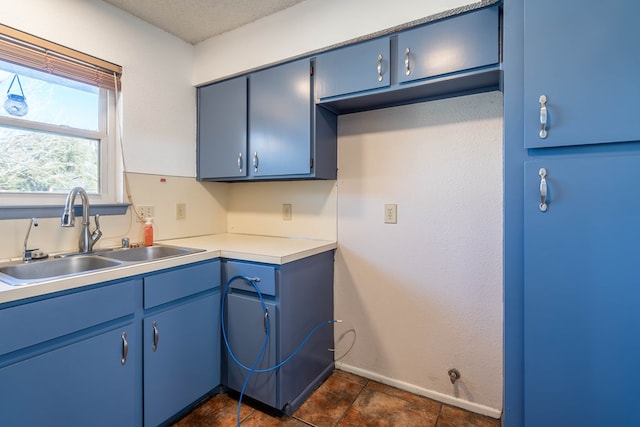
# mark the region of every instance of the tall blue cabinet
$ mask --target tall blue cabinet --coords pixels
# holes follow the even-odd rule
[[[634,184],[640,177],[640,128],[637,105],[640,83],[637,76],[640,30],[635,22],[640,14],[640,5],[630,1],[594,2],[536,0],[504,0],[505,190],[505,426],[569,426],[636,425],[638,417],[637,403],[640,398],[640,340],[636,339],[640,314],[635,306],[640,297],[640,265],[636,258],[640,229],[637,219],[640,209],[640,192]]]

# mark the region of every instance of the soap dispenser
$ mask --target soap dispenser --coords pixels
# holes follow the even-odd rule
[[[148,216],[145,220],[144,229],[144,245],[147,246],[153,246],[153,225],[152,218]]]

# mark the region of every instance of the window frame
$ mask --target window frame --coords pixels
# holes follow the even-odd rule
[[[124,193],[124,169],[119,128],[120,122],[119,101],[120,79],[123,67],[0,24],[0,59],[33,69],[49,72],[57,76],[90,84],[99,88],[99,110],[100,120],[98,132],[22,120],[18,118],[0,116],[0,124],[19,129],[50,132],[77,137],[85,137],[98,140],[100,149],[98,171],[99,186],[98,194],[89,194],[93,214],[100,213],[114,214],[126,211],[127,204],[123,203]],[[53,206],[63,206],[67,194],[0,192],[0,219],[23,218],[33,216],[46,217],[59,216],[50,214]],[[90,70],[91,78],[95,78],[95,82],[87,81],[87,69]],[[41,66],[31,60],[42,56]],[[78,69],[70,71],[69,65]]]

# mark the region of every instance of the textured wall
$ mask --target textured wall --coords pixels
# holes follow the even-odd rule
[[[353,348],[340,362],[343,368],[410,390],[498,417],[502,403],[502,95],[495,92],[342,116],[339,120],[338,239],[335,292],[336,317],[345,321],[335,328],[338,336],[354,327],[357,337]],[[383,224],[384,203],[397,203],[397,225]],[[448,380],[447,369],[458,368],[463,378],[453,387]],[[354,335],[348,333],[337,345],[339,357],[349,346]]]
[[[250,69],[276,62],[339,43],[469,4],[475,2],[468,0],[397,0],[392,3],[386,0],[306,0],[297,5],[248,25],[202,42],[196,45],[193,84],[201,84]]]
[[[184,176],[195,176],[195,90],[190,83],[193,64],[193,46],[174,37],[126,13],[99,0],[22,0],[4,6],[2,12],[1,23],[123,66],[123,129],[126,164],[129,171]]]
[[[230,183],[228,188],[229,196],[227,220],[229,232],[235,233],[320,239],[336,241],[336,181],[292,181],[286,182]],[[292,211],[291,220],[283,220],[282,207],[284,203],[292,205]]]

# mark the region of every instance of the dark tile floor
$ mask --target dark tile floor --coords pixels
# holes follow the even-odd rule
[[[288,416],[271,412],[264,408],[243,403],[241,409],[241,422],[243,427],[303,427],[314,426],[318,427],[341,426],[396,426],[409,427],[413,426],[438,427],[500,427],[500,420],[476,414],[423,397],[416,395],[342,371],[336,370],[309,398],[292,416]],[[176,423],[173,427],[237,426],[237,399],[225,393],[213,397],[199,406]]]

